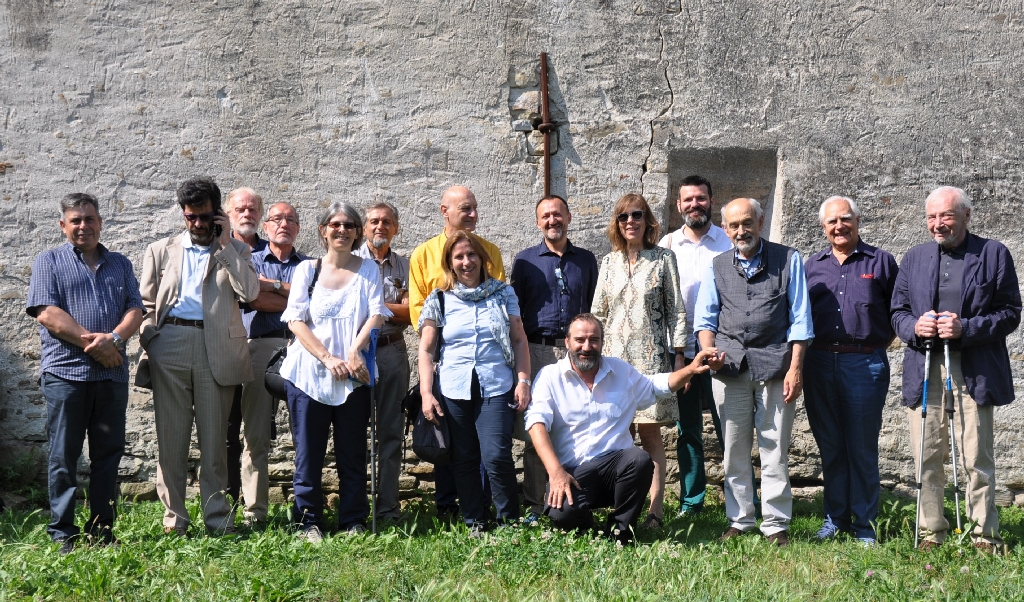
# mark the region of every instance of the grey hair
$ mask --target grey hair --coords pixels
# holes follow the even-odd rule
[[[60,207],[62,216],[69,210],[75,207],[80,207],[86,205],[91,205],[99,216],[100,210],[97,199],[93,196],[86,193],[70,193],[60,200]]]
[[[378,209],[389,209],[394,217],[396,229],[399,226],[400,218],[398,209],[391,203],[384,201],[378,201],[364,209],[363,216],[365,220],[370,211]]]
[[[953,193],[956,206],[957,209],[965,213],[972,208],[972,201],[965,191],[961,188],[950,186],[942,186],[931,191],[926,199],[925,204],[931,201],[937,195],[945,193]]]
[[[279,205],[283,205],[288,207],[292,209],[296,216],[296,219],[299,219],[299,214],[298,210],[294,205],[287,201],[276,201],[267,206],[267,215],[269,215],[269,211],[274,207]]]
[[[262,197],[252,188],[243,186],[229,192],[225,200],[227,205],[228,212],[234,212],[234,201],[236,197],[246,194],[250,196],[256,203],[261,219],[264,214],[264,202]]]
[[[347,203],[340,201],[333,201],[322,215],[318,224],[318,229],[320,232],[320,244],[325,249],[330,249],[323,235],[323,231],[328,225],[333,217],[339,214],[343,214],[350,219],[356,224],[356,237],[350,250],[355,251],[363,242],[363,219],[359,212],[353,207]]]
[[[819,209],[819,222],[824,224],[825,209],[831,203],[840,201],[844,201],[849,205],[851,213],[858,219],[862,216],[861,212],[855,201],[848,197],[833,195],[835,196],[828,197],[821,205]]]
[[[750,204],[754,211],[754,215],[755,219],[759,220],[764,217],[764,211],[759,201],[753,198],[749,198],[745,200],[747,200]]]

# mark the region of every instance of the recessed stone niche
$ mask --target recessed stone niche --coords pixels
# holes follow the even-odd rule
[[[666,206],[668,232],[682,227],[683,221],[677,207],[680,183],[687,176],[696,174],[705,177],[711,182],[715,201],[712,218],[715,225],[721,225],[721,208],[732,199],[743,197],[758,199],[765,212],[766,236],[778,226],[771,220],[778,175],[778,157],[776,149],[719,148],[715,149],[679,149],[668,152],[668,190]]]
[[[512,130],[525,136],[526,161],[535,164],[544,153],[544,135],[537,129],[542,122],[540,75],[538,62],[527,67],[510,69],[508,79],[509,96],[508,103]],[[560,128],[567,122],[563,98],[549,73],[549,109],[551,122]],[[552,154],[557,153],[559,148],[559,132],[557,128],[551,134]]]

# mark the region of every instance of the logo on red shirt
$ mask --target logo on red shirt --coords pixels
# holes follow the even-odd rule
[[[874,274],[872,273],[864,273],[866,274],[861,274],[861,276],[859,277],[866,279],[872,279],[874,278]]]

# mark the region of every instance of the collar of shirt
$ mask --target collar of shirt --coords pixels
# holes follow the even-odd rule
[[[858,242],[853,251],[847,256],[850,257],[860,254],[873,258],[875,254],[874,250],[862,239],[858,237]],[[830,245],[821,256],[817,257],[818,262],[828,257],[834,257],[834,250]]]
[[[186,230],[181,238],[181,244],[182,248],[191,250],[195,249],[199,252],[209,251],[210,245],[204,246],[193,243],[190,233]]]
[[[965,236],[964,240],[956,247],[952,249],[948,249],[940,245],[940,254],[944,254],[949,255],[956,259],[962,259],[965,257],[967,248],[967,237]]]
[[[759,239],[759,246],[757,251],[754,256],[748,259],[743,256],[738,248],[734,250],[734,264],[742,268],[748,279],[753,275],[761,264],[761,259],[764,246],[763,241]]]
[[[98,259],[97,264],[97,268],[103,263],[108,252],[105,246],[100,243],[97,243]],[[81,249],[73,245],[69,242],[65,243],[65,246],[75,255],[78,260],[84,262],[82,258],[83,252]]]
[[[729,238],[722,228],[711,224],[711,226],[705,234],[701,236],[699,240],[695,242],[687,235],[687,231],[692,231],[689,226],[685,226],[678,231],[678,237],[674,237],[674,246],[691,245],[697,246],[706,245],[709,241],[712,243],[717,243],[723,238]]]
[[[298,253],[297,249],[293,246],[287,259],[288,260],[282,262],[272,251],[269,244],[265,244],[262,250],[257,251],[253,251],[252,255],[255,259],[257,257],[264,262],[272,261],[281,264],[300,263],[304,258]]]
[[[543,240],[536,248],[539,255],[553,255],[557,256],[558,254],[547,246],[546,241]],[[573,244],[567,240],[565,250],[563,251],[563,255],[571,254],[575,254],[575,250]]]
[[[392,257],[394,253],[393,249],[389,248],[383,259],[378,259],[375,253],[371,250],[369,241],[367,240],[360,249],[353,253],[360,256],[360,257],[372,259],[378,264],[378,266],[386,264],[393,266],[394,264]]]

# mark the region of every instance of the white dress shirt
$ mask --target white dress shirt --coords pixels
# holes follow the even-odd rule
[[[713,224],[697,243],[693,241],[686,235],[686,226],[662,238],[658,245],[674,252],[678,269],[681,293],[686,310],[687,336],[684,355],[691,360],[695,355],[695,343],[694,318],[695,306],[700,287],[713,258],[719,254],[730,250],[733,246],[731,241],[722,228]]]
[[[210,258],[210,246],[201,246],[193,243],[187,230],[181,238],[182,254],[181,279],[177,302],[168,315],[176,318],[190,320],[203,320],[202,288],[207,271]]]
[[[540,422],[548,431],[558,460],[564,467],[574,467],[610,452],[626,449],[634,444],[629,429],[637,410],[649,407],[660,397],[671,397],[667,373],[645,376],[620,358],[602,357],[592,392],[573,368],[567,356],[555,364],[544,367],[538,374],[532,390],[532,400],[525,417],[527,429]]]

